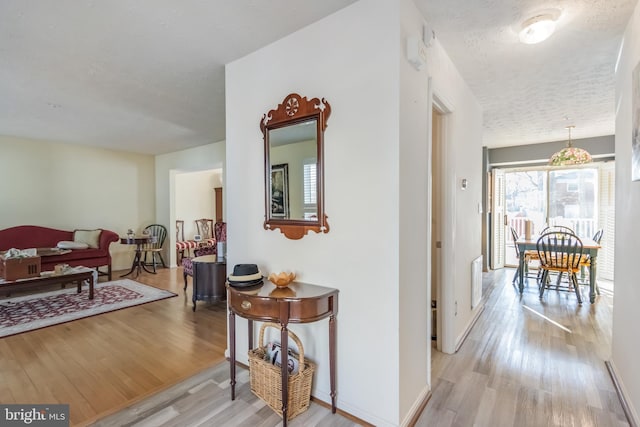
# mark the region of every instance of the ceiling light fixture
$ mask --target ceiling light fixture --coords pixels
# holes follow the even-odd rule
[[[569,133],[569,137],[566,147],[552,155],[549,161],[549,166],[563,166],[578,165],[592,162],[592,157],[586,150],[572,146],[571,131],[576,127],[572,125],[566,127]]]
[[[519,34],[519,38],[522,43],[529,44],[535,44],[544,41],[552,35],[556,27],[556,19],[550,14],[541,14],[528,19],[522,23],[522,29]]]

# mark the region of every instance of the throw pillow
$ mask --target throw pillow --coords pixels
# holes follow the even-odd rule
[[[62,241],[58,242],[57,247],[61,249],[86,249],[90,247],[87,243],[71,241]]]
[[[100,235],[102,230],[99,229],[95,230],[74,230],[74,241],[79,242],[86,243],[89,248],[93,248],[95,249],[99,248],[99,243]]]

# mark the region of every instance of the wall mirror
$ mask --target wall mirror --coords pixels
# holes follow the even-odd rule
[[[300,239],[310,231],[328,233],[329,227],[324,210],[324,186],[323,139],[331,109],[329,103],[324,99],[314,98],[310,100],[297,94],[293,93],[286,97],[281,104],[263,116],[260,125],[264,138],[265,166],[265,217],[264,228],[273,230],[278,229],[289,239]]]

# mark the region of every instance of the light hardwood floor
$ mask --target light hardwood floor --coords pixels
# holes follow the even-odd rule
[[[226,344],[226,303],[210,304],[199,302],[196,312],[191,311],[191,284],[184,295],[181,269],[159,269],[157,275],[144,273],[134,280],[177,293],[175,297],[9,337],[0,339],[0,403],[70,403],[70,425],[84,426],[223,361]],[[113,274],[114,281],[123,272]]]
[[[457,354],[449,355],[434,351],[432,359],[432,397],[418,422],[417,426],[559,426],[628,426],[627,422],[604,363],[611,356],[612,296],[604,290],[594,305],[589,304],[585,288],[582,306],[578,305],[575,294],[554,290],[546,291],[543,300],[539,299],[535,282],[531,279],[522,296],[511,283],[514,269],[507,269],[484,276],[489,283],[487,289],[486,308]]]
[[[157,275],[143,274],[137,280],[179,293],[177,297],[0,340],[0,403],[71,403],[72,425],[88,425],[98,420],[95,426],[150,425],[221,425],[274,426],[280,424],[276,415],[248,391],[246,370],[239,376],[238,400],[231,406],[227,396],[228,370],[223,360],[226,318],[224,303],[211,305],[199,301],[195,314],[182,291],[181,269],[166,269]],[[605,292],[594,305],[578,305],[572,293],[549,291],[541,302],[532,281],[522,297],[511,284],[513,269],[486,274],[486,308],[457,354],[447,355],[434,351],[432,363],[433,395],[416,425],[425,426],[627,426],[626,420],[604,365],[610,354],[612,298]],[[328,410],[313,403],[311,409],[293,420],[292,425],[352,426],[352,422],[338,416],[331,416]]]

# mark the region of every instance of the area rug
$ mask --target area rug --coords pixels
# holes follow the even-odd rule
[[[86,286],[79,295],[75,286],[70,288],[32,294],[0,300],[0,338],[83,318],[176,296],[175,293],[142,284],[129,279],[123,279],[114,281],[95,284],[94,290],[94,299],[89,301]]]

